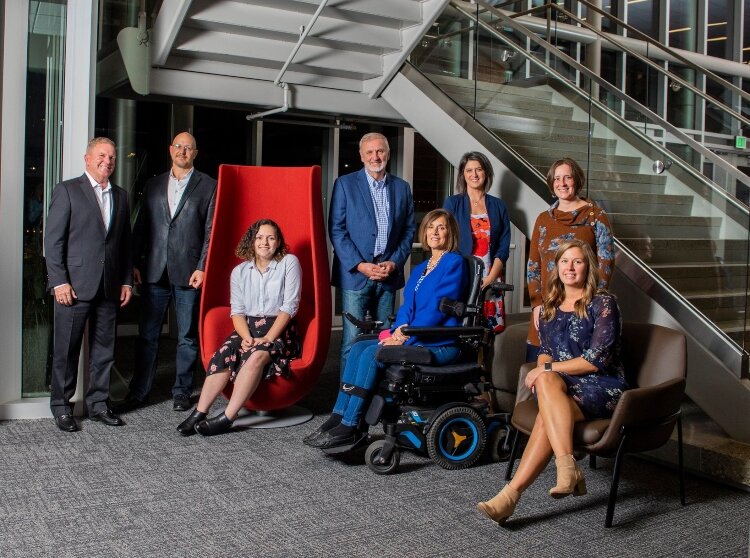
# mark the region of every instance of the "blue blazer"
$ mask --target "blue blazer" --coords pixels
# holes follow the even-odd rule
[[[439,310],[439,302],[444,296],[454,300],[461,300],[467,279],[467,275],[464,258],[457,252],[447,252],[441,258],[438,264],[432,272],[422,278],[423,273],[429,260],[424,261],[413,269],[403,293],[404,301],[399,309],[391,331],[405,324],[415,327],[450,326],[456,326],[461,325],[459,320],[454,316],[447,315]],[[438,339],[432,338],[422,341],[412,336],[405,343],[409,345],[437,346],[454,344],[454,339]],[[419,282],[419,289],[415,288]]]
[[[510,226],[508,212],[505,204],[500,198],[487,194],[485,198],[485,203],[490,222],[490,246],[489,251],[492,263],[497,258],[505,263],[509,256],[510,236]],[[459,251],[466,256],[472,256],[473,242],[471,228],[471,206],[468,194],[460,194],[447,197],[442,207],[453,214],[457,221],[459,230]]]
[[[332,282],[334,286],[349,290],[359,290],[365,287],[367,278],[356,270],[359,263],[373,261],[377,227],[375,211],[364,168],[359,171],[339,177],[334,184],[329,211],[328,230],[333,249]],[[382,284],[387,291],[394,291],[404,286],[404,265],[410,254],[415,230],[413,197],[408,182],[387,173],[386,178],[390,209],[387,244],[383,255],[385,260],[393,261],[397,268]]]

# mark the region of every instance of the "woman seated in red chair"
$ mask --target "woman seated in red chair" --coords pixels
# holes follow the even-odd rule
[[[453,216],[444,209],[430,211],[423,219],[418,234],[423,248],[430,251],[430,258],[414,268],[404,289],[404,301],[397,314],[393,328],[380,339],[356,341],[351,349],[342,378],[342,385],[331,416],[320,427],[305,438],[304,443],[313,447],[324,449],[354,444],[367,435],[358,428],[373,389],[376,385],[381,365],[374,357],[379,345],[422,345],[431,351],[434,365],[448,364],[456,360],[460,352],[453,339],[439,338],[421,339],[405,335],[402,331],[403,327],[460,326],[459,319],[439,311],[439,301],[444,297],[458,300],[463,292],[466,276],[463,257],[456,251],[458,243],[458,226]]]
[[[605,291],[599,290],[598,264],[591,247],[580,239],[562,243],[555,255],[555,271],[551,272],[542,306],[539,331],[541,344],[537,367],[530,371],[525,380],[526,386],[534,392],[538,402],[539,412],[515,476],[494,498],[477,505],[478,509],[501,525],[512,515],[521,493],[533,483],[554,454],[557,473],[557,484],[549,492],[553,498],[561,498],[570,494],[578,496],[586,493],[585,479],[573,456],[573,429],[575,422],[597,418],[610,418],[618,401],[627,386],[620,356],[621,319],[616,299]]]
[[[232,269],[230,281],[231,318],[235,329],[213,356],[206,372],[207,376],[196,408],[176,429],[185,437],[197,432],[206,437],[224,432],[230,428],[247,399],[253,394],[263,379],[288,373],[289,361],[299,356],[301,349],[293,319],[299,307],[301,286],[301,268],[297,257],[288,253],[280,227],[271,219],[261,219],[252,224],[240,241],[235,252],[238,257],[247,260]],[[209,409],[230,380],[234,385],[230,400],[224,412],[211,418],[206,418]]]

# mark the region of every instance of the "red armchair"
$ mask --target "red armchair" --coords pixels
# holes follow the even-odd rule
[[[300,307],[295,319],[302,342],[301,358],[292,361],[290,377],[263,381],[245,405],[248,410],[271,411],[289,407],[307,394],[318,380],[328,350],[331,330],[331,305],[329,268],[322,210],[321,173],[319,166],[299,168],[220,165],[212,233],[206,265],[199,321],[199,331],[202,360],[205,367],[214,353],[233,329],[229,304],[229,281],[231,270],[241,261],[233,254],[237,243],[251,223],[261,218],[270,218],[279,224],[291,252],[299,258],[302,270],[302,286]],[[227,399],[231,394],[231,383],[224,392]]]

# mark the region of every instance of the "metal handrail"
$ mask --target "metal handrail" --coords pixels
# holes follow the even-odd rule
[[[615,22],[629,31],[634,33],[639,39],[661,49],[664,52],[675,58],[683,64],[694,70],[707,76],[721,85],[739,95],[746,100],[750,101],[750,94],[707,69],[695,64],[675,50],[668,46],[660,43],[651,37],[621,20],[615,16],[604,11],[600,8],[592,4],[587,0],[578,0],[581,4],[607,18]]]
[[[677,138],[720,167],[733,177],[750,188],[750,178],[735,167],[675,126],[670,123],[569,56],[562,52],[553,45],[500,11],[495,9],[483,0],[475,0],[477,4],[483,6],[510,27],[577,70],[653,122],[657,123]],[[540,60],[529,56],[495,27],[475,16],[475,14],[465,9],[458,0],[450,0],[453,7],[468,17],[476,20],[479,25],[534,63],[539,65],[566,85],[569,81]],[[685,168],[700,180],[708,184],[725,199],[744,213],[748,213],[748,208],[720,187],[699,173],[690,165],[686,163]],[[676,156],[643,134],[644,139],[672,160]],[[591,99],[599,109],[621,119],[620,115],[615,115],[609,108]]]
[[[589,23],[562,7],[553,4],[555,9],[564,14],[629,55],[636,58],[650,67],[665,75],[671,80],[679,83],[693,92],[717,108],[750,127],[750,120],[722,103],[706,94],[701,90],[683,78],[662,67],[651,60],[633,51],[618,41],[612,38],[612,34],[605,33],[597,29]],[[679,57],[680,62],[686,61],[691,69],[708,76],[715,76],[708,70],[689,62],[683,57],[672,52],[670,48],[662,46],[664,51],[671,56]],[[731,86],[743,93],[743,97],[750,101],[750,95],[735,86]],[[716,75],[722,86],[732,85]]]
[[[586,21],[581,19],[575,14],[556,4],[547,3],[521,12],[514,12],[507,16],[512,19],[542,11],[546,11],[549,17],[551,7],[609,43],[664,75],[672,81],[680,84],[694,93],[722,112],[750,127],[750,119],[721,102],[721,100],[713,98],[680,76],[669,71],[658,64],[634,51],[615,39],[616,35],[599,30]],[[645,43],[659,48],[663,53],[702,75],[737,94],[750,103],[750,93],[746,92],[707,69],[694,63],[673,49],[656,41],[647,35],[632,27],[613,16],[591,5],[585,0],[578,1],[607,18],[612,19],[630,31]],[[497,7],[487,5],[478,0],[477,5],[487,6],[480,13],[489,11],[494,14]],[[548,32],[550,22],[548,16]]]

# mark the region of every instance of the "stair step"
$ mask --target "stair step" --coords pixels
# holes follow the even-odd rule
[[[747,263],[733,263],[700,262],[696,263],[651,263],[652,270],[685,296],[689,297],[694,293],[714,292],[744,290],[747,279],[748,267]],[[647,258],[641,258],[647,262]]]
[[[524,115],[513,109],[508,109],[507,111],[487,112],[478,112],[475,117],[488,128],[507,131],[514,131],[547,135],[554,133],[564,133],[588,138],[588,127],[582,127],[575,121],[551,118],[543,118],[536,115]]]
[[[473,92],[476,86],[476,91],[487,92],[500,92],[511,95],[523,96],[544,101],[550,102],[553,96],[553,92],[549,89],[521,87],[502,83],[497,83],[482,81],[476,81],[458,77],[435,74],[427,74],[427,77],[434,83],[443,89],[450,88],[457,90],[461,89]]]
[[[590,140],[591,145],[605,148],[614,149],[617,143],[617,139],[603,138],[588,138],[575,135],[557,132],[546,134],[532,132],[514,131],[505,131],[498,134],[505,140],[516,145],[533,145],[539,142],[552,142],[558,146],[558,149],[564,149],[567,145],[574,144],[582,145],[586,147]]]
[[[689,216],[692,208],[693,198],[687,195],[672,195],[592,189],[588,191],[588,197],[594,200],[609,213],[616,213],[635,212],[645,214],[672,215]]]
[[[699,295],[691,294],[685,298],[690,302],[708,318],[715,323],[725,322],[744,317],[747,297],[743,289],[734,291],[712,292]]]
[[[719,229],[722,221],[720,217],[683,216],[673,215],[655,215],[624,213],[608,213],[615,236],[621,236],[635,238],[648,236],[652,239],[660,238],[701,239],[707,239],[718,238]],[[687,262],[691,258],[685,258]]]
[[[590,184],[597,183],[624,183],[628,184],[633,183],[643,183],[661,185],[665,185],[667,181],[667,176],[639,173],[598,171],[594,170],[588,175],[587,179]]]
[[[655,271],[666,268],[665,264],[671,264],[677,268],[682,267],[689,268],[695,265],[708,265],[721,267],[731,264],[747,264],[747,241],[734,239],[724,240],[716,240],[709,238],[675,238],[655,237],[647,238],[623,235],[617,235],[617,227],[613,226],[618,239],[646,262],[652,265]]]

